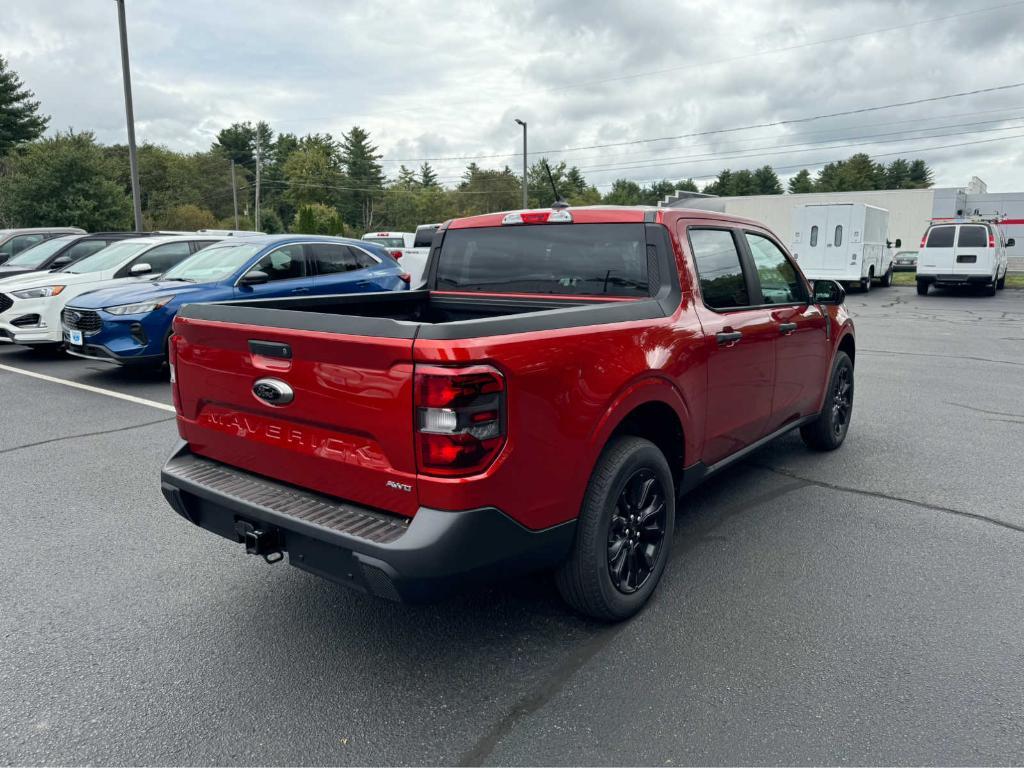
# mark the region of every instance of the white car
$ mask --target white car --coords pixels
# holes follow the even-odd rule
[[[61,311],[68,301],[84,293],[122,283],[153,279],[210,243],[225,239],[221,236],[192,234],[187,236],[151,237],[123,240],[113,244],[59,271],[35,273],[4,281],[0,287],[0,342],[46,347],[62,343]]]
[[[983,286],[988,296],[994,296],[997,290],[1004,288],[1008,264],[1006,248],[1016,245],[1013,237],[1007,240],[995,222],[982,219],[968,219],[960,221],[945,221],[931,224],[923,237],[917,261],[916,279],[918,295],[927,295],[930,286]]]

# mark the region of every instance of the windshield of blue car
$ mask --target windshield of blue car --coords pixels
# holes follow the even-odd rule
[[[40,265],[53,254],[79,237],[79,235],[70,235],[72,236],[59,237],[44,241],[23,251],[5,262],[5,266],[12,266],[30,268],[36,267]]]
[[[152,242],[138,242],[125,241],[113,244],[99,251],[94,254],[74,263],[62,271],[74,274],[96,272],[117,268],[126,260],[158,243]]]
[[[161,280],[179,280],[202,283],[217,282],[229,277],[266,246],[263,244],[226,243],[209,246],[170,269],[162,276]]]

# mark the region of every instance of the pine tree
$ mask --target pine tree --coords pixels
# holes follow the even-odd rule
[[[778,177],[774,170],[768,164],[754,171],[754,180],[758,194],[782,194],[783,190],[782,186]]]
[[[380,161],[382,156],[375,145],[371,144],[368,132],[357,126],[353,126],[350,131],[342,136],[340,144],[340,163],[345,175],[346,186],[351,187],[343,194],[342,207],[344,220],[348,223],[359,226],[366,230],[371,229],[374,216],[375,201],[383,200],[384,175]]]
[[[814,184],[809,172],[807,169],[801,169],[797,174],[790,178],[788,185],[788,191],[793,194],[808,193],[812,192],[814,188]]]
[[[928,188],[932,186],[933,182],[933,172],[923,160],[915,160],[911,162],[909,172],[910,180],[909,185],[913,188]]]
[[[414,171],[402,164],[399,169],[398,175],[395,184],[397,187],[409,190],[413,189],[420,183]]]
[[[16,72],[8,68],[7,61],[0,55],[0,157],[7,155],[14,146],[37,139],[44,133],[50,117],[38,114],[39,102],[33,101],[34,93],[26,88]]]
[[[436,173],[428,162],[424,162],[420,167],[419,172],[419,183],[422,187],[427,188],[435,187],[439,186]]]
[[[907,187],[910,181],[910,164],[905,160],[901,158],[897,158],[890,163],[885,172],[885,189],[903,189]]]

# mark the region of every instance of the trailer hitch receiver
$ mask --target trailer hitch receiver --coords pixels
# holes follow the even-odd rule
[[[237,520],[235,524],[235,530],[240,542],[244,543],[247,554],[262,556],[267,563],[273,564],[283,559],[284,555],[280,548],[280,542],[276,531],[260,529],[247,521]]]

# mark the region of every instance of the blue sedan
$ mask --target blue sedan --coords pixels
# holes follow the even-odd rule
[[[94,291],[75,298],[62,314],[63,336],[68,353],[125,365],[161,365],[165,362],[173,318],[183,304],[190,303],[348,293],[408,290],[408,276],[384,248],[364,241],[312,236],[283,235],[242,238],[218,242],[198,252],[152,282]]]

